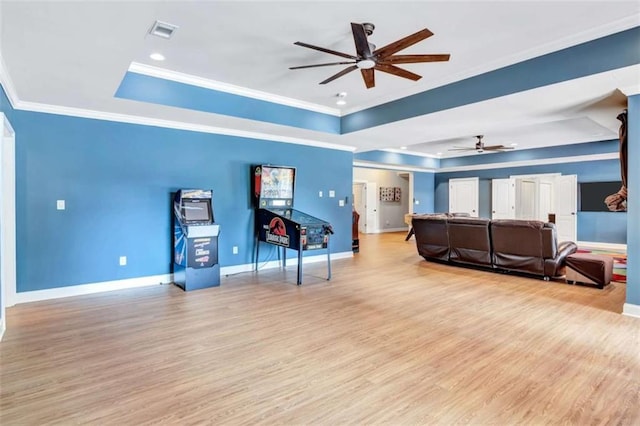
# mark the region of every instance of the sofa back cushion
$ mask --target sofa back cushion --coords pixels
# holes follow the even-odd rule
[[[449,260],[449,248],[447,224],[447,220],[446,216],[424,215],[426,216],[414,216],[412,220],[412,224],[416,241],[417,248],[420,255],[426,258],[447,261]]]
[[[490,220],[488,219],[461,217],[452,217],[448,219],[448,228],[450,252],[449,257],[452,262],[491,266],[492,261],[491,256]]]
[[[490,227],[493,246],[493,260],[494,266],[503,269],[534,273],[535,274],[543,274],[544,268],[542,236],[545,223],[541,221],[513,220],[504,220],[493,220]]]

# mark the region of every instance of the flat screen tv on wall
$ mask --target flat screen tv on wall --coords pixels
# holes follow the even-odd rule
[[[621,181],[612,181],[610,182],[584,182],[579,184],[580,192],[580,211],[591,212],[609,212],[609,211],[604,201],[606,197],[619,191],[622,185]]]

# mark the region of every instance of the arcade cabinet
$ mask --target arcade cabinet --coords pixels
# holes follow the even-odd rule
[[[173,202],[174,218],[174,260],[173,265],[174,283],[185,291],[220,286],[220,269],[218,261],[218,245],[219,225],[214,222],[212,203],[212,190],[182,189],[175,193]]]
[[[308,250],[327,249],[328,281],[331,277],[329,235],[334,233],[330,223],[297,210],[293,209],[295,178],[296,169],[292,167],[265,165],[252,165],[254,203],[256,207],[256,271],[258,266],[260,242],[267,243],[283,248],[283,266],[286,266],[286,248],[298,251],[297,280],[297,286],[302,284],[302,264],[303,252]]]

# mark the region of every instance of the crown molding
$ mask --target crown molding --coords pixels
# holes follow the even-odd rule
[[[18,97],[0,50],[0,83],[4,89],[13,109],[27,111],[101,120],[118,122],[198,132],[264,140],[330,149],[353,152],[357,148],[348,146],[306,139],[277,136],[259,132],[246,131],[167,120],[138,116],[70,107],[60,106],[31,102],[21,101]]]
[[[578,162],[619,159],[619,154],[617,153],[594,154],[568,157],[559,157],[544,159],[516,161],[508,162],[490,163],[478,165],[463,166],[439,168],[431,168],[411,166],[406,166],[358,160],[353,162],[354,167],[376,168],[393,170],[419,172],[434,173],[442,173],[497,169],[520,167]]]
[[[638,85],[634,85],[623,87],[618,88],[624,95],[628,97],[640,94],[640,84]]]
[[[463,171],[484,170],[531,166],[579,162],[615,159],[619,159],[619,153],[615,152],[614,153],[594,154],[565,157],[558,157],[543,159],[528,160],[505,162],[489,163],[478,165],[469,165],[452,167],[448,167],[437,169],[438,173],[458,172]]]
[[[93,119],[174,129],[247,138],[294,144],[353,152],[354,147],[306,139],[279,136],[263,133],[189,123],[131,115],[52,105],[30,102],[19,101],[13,108],[20,110]]]
[[[385,149],[380,149],[380,151],[382,151],[401,154],[413,156],[423,157],[428,158],[439,159],[443,158],[440,156],[416,151],[397,149],[392,148],[389,148]]]
[[[298,100],[230,84],[204,78],[135,62],[132,62],[128,70],[130,72],[143,75],[177,82],[208,89],[256,99],[278,104],[307,110],[339,117],[341,116],[341,110]]]
[[[2,85],[12,107],[16,108],[15,107],[19,102],[14,86],[9,74],[1,51],[0,52],[0,84]]]
[[[439,170],[431,168],[412,166],[394,165],[396,164],[381,163],[358,160],[353,162],[353,167],[358,167],[371,168],[391,170],[398,171],[419,172],[430,173],[435,173],[439,171]]]

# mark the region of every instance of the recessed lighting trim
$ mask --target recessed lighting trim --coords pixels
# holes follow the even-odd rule
[[[514,146],[514,147],[518,145],[517,143],[511,143],[510,146]]]
[[[336,104],[339,105],[346,105],[346,101],[342,99],[340,99],[336,101]]]
[[[405,146],[401,146],[400,148],[401,150],[405,150],[408,148]]]
[[[158,61],[163,61],[165,60],[165,56],[160,53],[155,52],[155,53],[150,54],[150,58],[153,60]]]

